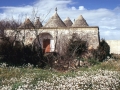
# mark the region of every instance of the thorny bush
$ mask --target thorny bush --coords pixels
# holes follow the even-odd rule
[[[35,66],[39,64],[40,67],[44,67],[45,63],[43,61],[43,57],[42,48],[39,47],[36,51],[35,47],[32,45],[27,45],[25,46],[20,43],[21,42],[16,41],[13,43],[9,42],[9,38],[8,40],[4,39],[4,40],[0,45],[0,50],[1,62],[5,62],[9,64],[10,65],[16,65],[14,66],[19,65],[21,65],[29,63],[33,64]]]

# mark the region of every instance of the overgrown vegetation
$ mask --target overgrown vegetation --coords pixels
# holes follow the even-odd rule
[[[45,65],[45,61],[43,61],[43,55],[41,45],[35,45],[35,43],[28,45],[24,45],[24,37],[22,41],[19,41],[17,37],[18,33],[19,35],[18,25],[19,27],[21,23],[14,20],[1,20],[0,23],[0,37],[1,35],[0,42],[0,62],[5,62],[9,64],[11,67],[11,65],[14,66],[21,66],[25,64],[30,63],[34,65],[34,66],[38,65],[36,66],[44,67]],[[4,30],[6,29],[10,29],[14,31],[15,33],[16,34],[9,37],[6,37],[4,34]],[[38,40],[37,37],[36,35],[36,40]]]
[[[107,57],[108,55],[110,58],[110,47],[104,39],[103,38],[100,42],[99,46],[98,46],[97,50],[93,50],[93,54],[95,58],[96,59],[100,61],[100,62],[104,61]]]
[[[75,34],[73,34],[71,39],[69,41],[66,46],[67,46],[65,53],[62,55],[59,53],[54,52],[52,53],[46,53],[44,54],[39,40],[39,36],[36,35],[36,41],[31,44],[27,45],[24,45],[23,41],[25,40],[19,41],[17,39],[17,34],[19,33],[18,26],[20,26],[20,23],[13,20],[11,21],[6,21],[2,20],[1,22],[0,20],[0,33],[2,37],[1,39],[0,37],[0,89],[3,90],[14,90],[21,89],[26,90],[30,89],[37,90],[44,90],[42,89],[51,90],[56,90],[58,89],[67,90],[71,89],[76,90],[80,89],[87,90],[89,89],[94,90],[102,89],[115,90],[119,90],[120,88],[120,60],[113,60],[111,59],[107,61],[103,62],[107,57],[108,56],[114,57],[115,59],[119,59],[120,55],[114,55],[116,54],[110,55],[110,48],[109,46],[104,39],[101,40],[99,45],[97,49],[94,49],[88,50],[88,41],[84,40],[80,38]],[[11,29],[15,31],[16,35],[9,37],[5,37],[3,33],[4,29]],[[30,29],[29,23],[25,25],[23,29]],[[58,72],[58,71],[62,71],[63,72]],[[35,29],[35,27],[32,28]],[[45,69],[40,69],[43,68]]]
[[[71,70],[65,73],[66,72],[58,72],[54,70],[45,69],[35,68],[30,64],[25,65],[21,67],[7,67],[7,64],[4,63],[0,64],[0,89],[2,90],[7,89],[11,90],[24,89],[48,89],[52,90],[56,89],[60,89],[60,88],[64,90],[71,88],[72,89],[84,89],[82,90],[91,89],[103,89],[101,88],[107,89],[112,88],[116,90],[119,90],[120,88],[120,80],[119,82],[120,76],[120,60],[114,61],[116,60],[112,60],[110,61],[106,61],[94,66],[87,68],[84,67],[76,69],[77,70]]]
[[[82,53],[86,51],[88,46],[87,45],[87,41],[85,41],[80,38],[75,35],[77,34],[73,34],[71,39],[70,40],[68,44],[66,56],[67,55],[70,57],[77,57],[81,55]]]
[[[7,39],[8,38],[3,38],[3,41],[0,46],[0,52],[1,60],[0,60],[1,62],[5,62],[9,64],[10,65],[16,66],[20,66],[21,64],[21,66],[28,63],[35,65],[33,66],[39,65],[40,67],[44,67],[44,63],[45,64],[43,60],[42,48],[41,50],[40,46],[36,51],[34,44],[32,47],[32,45],[28,45],[24,46],[25,45],[17,41],[11,42],[10,43],[9,38]]]
[[[15,33],[17,34],[14,36],[9,37],[5,37],[3,34],[3,38],[0,42],[1,42],[0,48],[0,52],[1,62],[5,62],[9,64],[9,65],[16,66],[21,66],[28,63],[32,64],[35,66],[43,67],[47,66],[58,70],[67,70],[70,68],[74,69],[78,67],[79,66],[88,66],[86,67],[93,65],[98,64],[98,63],[103,61],[107,56],[109,56],[110,47],[109,46],[106,42],[106,41],[102,39],[100,43],[100,44],[96,50],[92,49],[93,50],[88,50],[88,41],[86,41],[82,39],[75,33],[72,35],[72,37],[67,44],[66,50],[63,56],[58,53],[53,53],[43,54],[43,49],[42,51],[41,45],[39,39],[39,38],[36,34],[36,40],[33,44],[25,46],[23,41],[25,40],[19,41],[17,39],[17,35],[19,33]],[[11,29],[15,31],[15,32],[18,32],[18,26],[21,24],[13,20],[11,21],[6,21],[2,20],[4,21],[0,21],[0,30]]]
[[[109,51],[110,49],[107,43],[103,40],[101,41],[99,47],[95,50],[90,50],[90,52],[87,48],[87,41],[83,41],[83,40],[73,35],[68,44],[67,50],[65,54],[66,55],[60,56],[59,54],[55,53],[49,53],[44,55],[42,51],[42,49],[40,45],[36,45],[36,44],[24,46],[24,43],[16,41],[12,41],[12,43],[9,38],[3,38],[3,42],[1,43],[0,48],[1,62],[5,62],[9,64],[10,65],[14,66],[18,66],[23,65],[29,63],[35,65],[33,66],[38,66],[43,68],[43,67],[47,66],[55,69],[65,71],[63,70],[68,70],[70,68],[75,68],[79,66],[89,66],[94,65],[99,63],[99,61],[103,61],[109,54]],[[83,64],[79,63],[82,61]]]

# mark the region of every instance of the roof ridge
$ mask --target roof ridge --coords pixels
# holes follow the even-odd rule
[[[71,27],[73,23],[72,22],[68,16],[64,21],[64,22],[67,27]]]
[[[68,20],[70,20],[70,18],[68,17],[63,21]]]
[[[27,18],[22,25],[21,25],[17,28],[22,28],[29,29],[33,29],[34,27],[33,23],[31,22],[29,18]]]
[[[32,23],[29,18],[27,18],[24,23],[25,24]]]
[[[75,21],[73,25],[71,26],[73,27],[77,27],[86,26],[84,27],[89,26],[86,21],[81,14]]]
[[[48,21],[45,25],[44,27],[66,27],[65,23],[63,22],[57,13],[56,11],[54,14]]]
[[[34,24],[35,26],[35,28],[41,28],[43,26],[39,19],[40,18],[37,18]]]
[[[85,20],[81,14],[77,19],[78,20]]]

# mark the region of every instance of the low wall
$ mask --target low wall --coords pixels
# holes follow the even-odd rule
[[[120,40],[106,40],[106,41],[110,47],[110,53],[120,54]]]

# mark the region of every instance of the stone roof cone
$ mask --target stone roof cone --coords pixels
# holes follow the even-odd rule
[[[55,13],[48,21],[45,25],[44,27],[66,27],[65,23],[63,22],[57,13],[57,7],[55,10],[56,12]]]
[[[72,22],[68,16],[64,21],[64,22],[67,27],[71,27],[73,23]]]
[[[43,26],[39,19],[39,18],[38,16],[35,22],[35,28],[39,29],[40,28]]]
[[[75,21],[73,25],[71,26],[74,27],[85,27],[89,26],[86,21],[81,14]]]
[[[31,22],[29,18],[27,18],[24,23],[20,26],[17,28],[26,29],[33,29],[34,27],[33,23]]]

